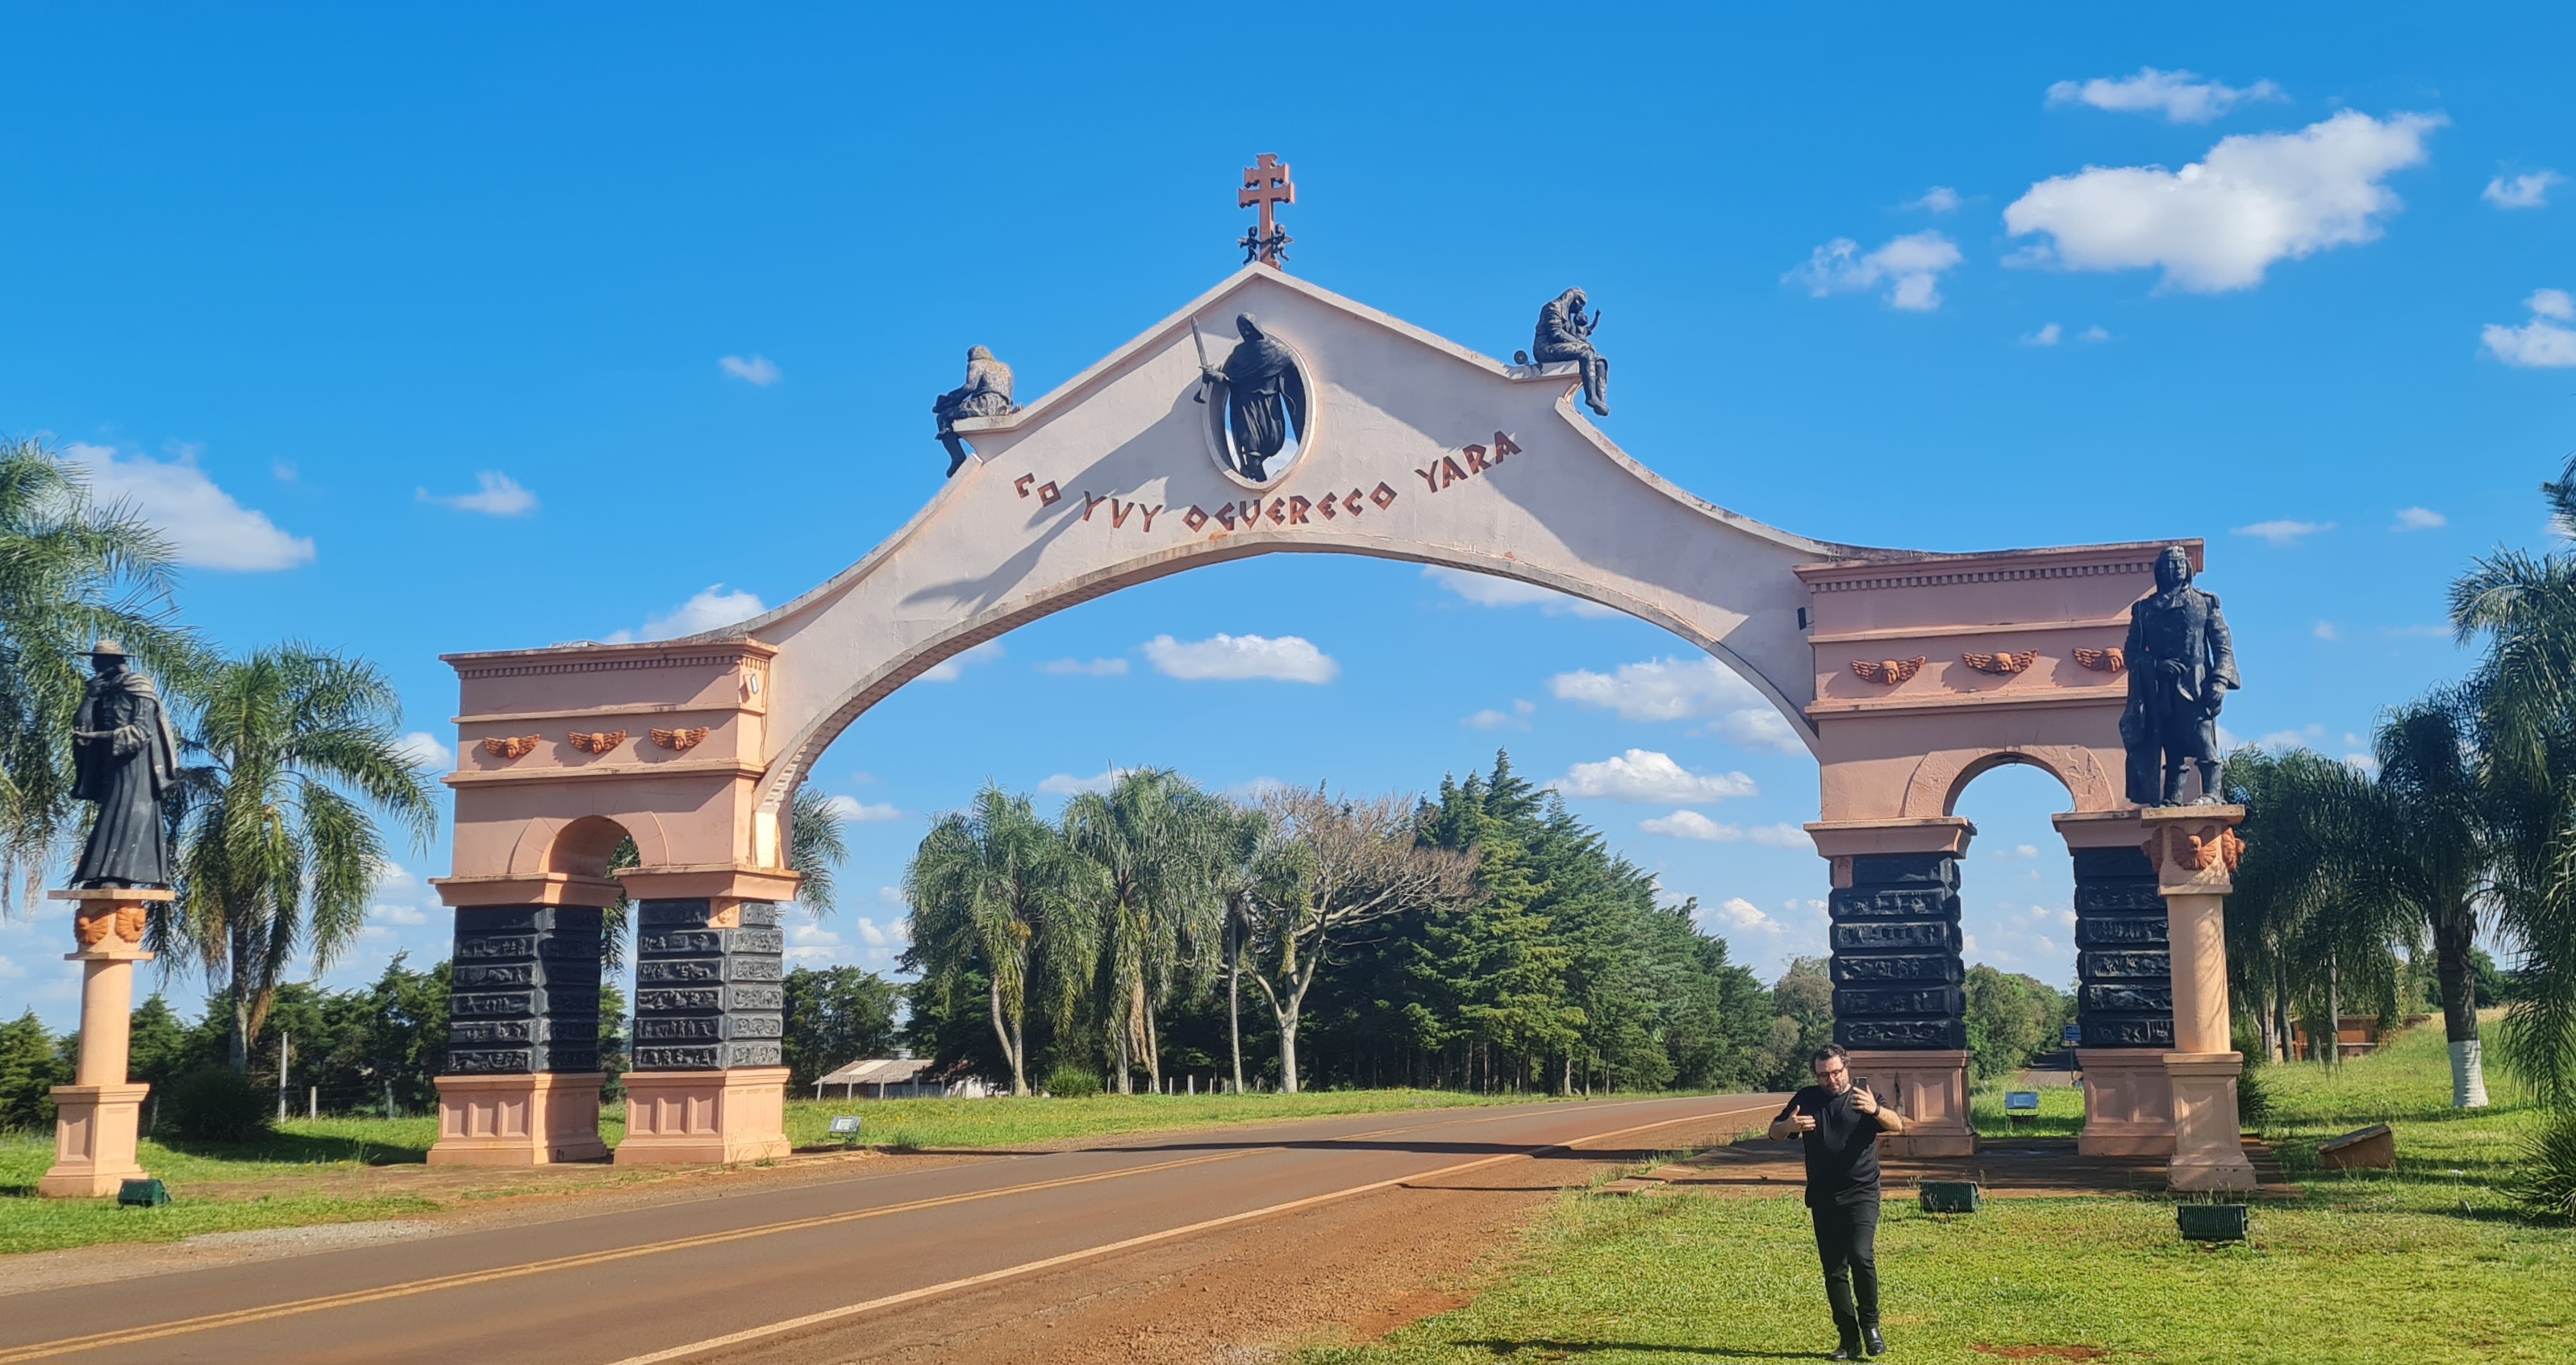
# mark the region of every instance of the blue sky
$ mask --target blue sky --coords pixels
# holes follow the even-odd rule
[[[2045,27],[1882,8],[1761,18],[1671,8],[1301,6],[1288,9],[925,9],[444,9],[415,18],[329,9],[16,11],[2,18],[0,432],[47,435],[165,520],[188,552],[184,611],[228,647],[296,637],[370,656],[400,682],[410,728],[449,743],[456,688],[438,653],[693,627],[788,599],[859,557],[935,492],[943,465],[926,410],[970,343],[991,345],[1034,397],[1231,271],[1239,168],[1272,151],[1296,167],[1293,271],[1493,356],[1524,344],[1538,304],[1572,284],[1590,291],[1616,371],[1612,439],[1692,492],[1796,532],[1938,551],[2203,535],[2249,681],[2223,719],[2235,736],[2358,752],[2376,711],[2462,669],[2440,625],[2446,578],[2491,546],[2550,544],[2533,489],[2576,443],[2576,122],[2564,8],[2160,7],[2150,20],[2055,14]],[[1219,788],[1273,780],[1421,790],[1510,748],[1522,772],[1570,782],[1578,807],[1763,972],[1822,944],[1824,865],[1785,830],[1814,816],[1813,762],[1772,747],[1682,643],[1640,623],[1376,561],[1285,555],[1164,579],[1035,623],[862,717],[816,771],[858,813],[840,913],[796,932],[802,960],[888,964],[903,911],[885,895],[928,818],[991,779],[1056,792],[1122,764],[1172,764]],[[2006,768],[1968,791],[1971,956],[2059,982],[2072,977],[2066,861],[2045,820],[2064,798],[2043,775]],[[445,953],[446,920],[420,879],[445,868],[445,840],[402,858],[339,982]],[[75,1017],[60,913],[0,924],[0,1012]]]

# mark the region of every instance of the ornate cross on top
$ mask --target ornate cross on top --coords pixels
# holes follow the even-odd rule
[[[1294,241],[1275,223],[1275,205],[1295,203],[1295,190],[1289,166],[1281,162],[1275,154],[1259,154],[1256,165],[1246,168],[1237,207],[1258,207],[1259,222],[1236,243],[1246,250],[1246,263],[1257,261],[1280,269],[1286,259],[1285,246]]]

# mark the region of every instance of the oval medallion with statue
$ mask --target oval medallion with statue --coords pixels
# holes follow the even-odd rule
[[[1210,458],[1229,479],[1248,488],[1265,489],[1276,485],[1315,444],[1314,382],[1308,365],[1298,350],[1247,312],[1234,317],[1237,339],[1221,361],[1213,358],[1207,336],[1193,319],[1192,330],[1202,372],[1193,401],[1205,407],[1202,429]]]

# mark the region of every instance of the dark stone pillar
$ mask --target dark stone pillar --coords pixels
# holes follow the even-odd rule
[[[2085,1048],[2173,1048],[2175,1037],[2166,905],[2159,893],[2155,868],[2140,848],[2073,848],[2079,988],[2079,1021]]]
[[[718,1070],[782,1066],[783,1008],[783,936],[780,909],[775,903],[745,902],[718,917],[705,899],[639,901],[634,1063],[639,1072]]]
[[[1850,885],[1831,892],[1830,911],[1836,1041],[1848,1048],[1899,1051],[1963,1049],[1966,1045],[1957,857],[1949,852],[1854,855]]]
[[[602,910],[577,906],[519,906],[457,908],[447,1072],[458,1076],[598,1072],[598,1022],[602,953]]]

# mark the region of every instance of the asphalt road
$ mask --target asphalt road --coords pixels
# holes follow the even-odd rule
[[[1560,1163],[1569,1183],[1610,1159],[1712,1140],[1764,1119],[1776,1100],[1737,1096],[1623,1100],[1348,1116],[1289,1124],[1143,1135],[1088,1149],[993,1155],[951,1166],[752,1190],[718,1197],[0,1297],[0,1362],[448,1362],[613,1365],[725,1360],[906,1312],[934,1311],[943,1298],[1076,1264],[1115,1279],[1120,1257],[1382,1191],[1512,1163]]]

